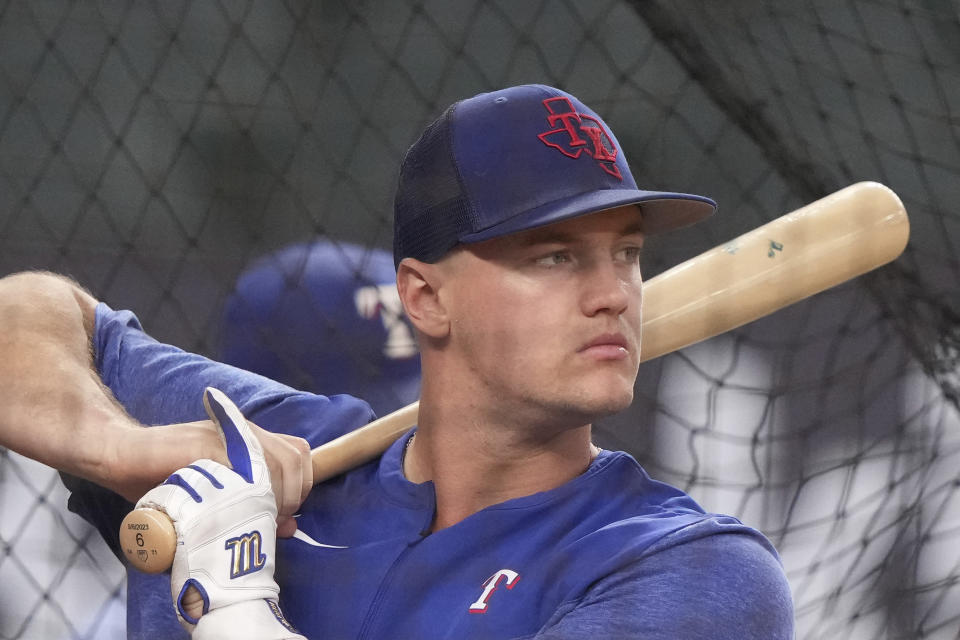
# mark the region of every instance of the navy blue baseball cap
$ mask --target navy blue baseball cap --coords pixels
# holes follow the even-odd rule
[[[322,239],[286,246],[253,262],[239,277],[224,309],[217,360],[264,375],[295,388],[326,395],[349,394],[367,401],[378,415],[384,415],[419,398],[420,362],[415,335],[405,315],[396,288],[396,275],[390,254],[384,250]]]
[[[409,149],[402,163],[394,207],[394,264],[409,256],[425,262],[435,262],[458,244],[477,242],[624,205],[639,204],[645,233],[657,233],[682,227],[706,218],[716,210],[716,202],[704,196],[638,189],[624,154],[612,131],[595,112],[569,93],[544,85],[523,85],[478,95],[451,105]]]

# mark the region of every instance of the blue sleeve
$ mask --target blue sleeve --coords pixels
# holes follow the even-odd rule
[[[135,315],[128,311],[115,311],[101,302],[97,307],[94,341],[94,362],[101,379],[131,416],[148,426],[206,419],[201,392],[207,385],[219,388],[235,401],[246,416],[265,429],[305,437],[314,447],[365,424],[374,416],[365,402],[349,396],[326,397],[298,391],[258,375],[210,360],[157,341],[145,333]],[[132,507],[130,503],[112,492],[87,481],[60,474],[70,493],[68,508],[96,526],[115,554],[121,556],[116,536],[120,522]]]
[[[149,426],[206,419],[201,393],[206,386],[216,386],[235,402],[247,418],[268,430],[300,436],[316,446],[368,423],[374,416],[368,403],[347,395],[323,396],[299,391],[256,374],[202,357],[157,341],[145,333],[135,315],[128,311],[115,311],[101,302],[96,308],[96,326],[93,344],[95,366],[103,382],[132,417]]]
[[[792,640],[794,636],[794,618],[791,592],[779,559],[773,549],[758,536],[732,533],[726,533],[699,538],[661,550],[636,563],[631,570],[611,576],[597,583],[584,599],[561,612],[536,636],[536,640],[569,640],[587,638],[636,638],[646,640]]]

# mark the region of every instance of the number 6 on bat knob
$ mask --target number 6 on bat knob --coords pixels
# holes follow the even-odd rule
[[[643,315],[641,361],[649,360],[733,329],[890,262],[903,252],[909,236],[909,224],[903,204],[892,190],[876,182],[860,182],[840,190],[691,259],[647,281],[643,287]],[[417,422],[417,402],[312,451],[315,483],[325,480],[380,455],[393,441]],[[175,551],[176,537],[166,515],[150,510],[135,510],[122,522],[121,544],[131,564],[145,571],[158,572],[168,569]]]
[[[122,522],[119,538],[121,547],[129,562],[141,571],[148,573],[159,573],[169,569],[172,564],[177,542],[176,532],[173,523],[163,512],[151,509],[136,509],[127,515]]]

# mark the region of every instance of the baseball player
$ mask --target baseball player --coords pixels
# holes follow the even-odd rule
[[[176,517],[186,494],[199,508],[176,526],[180,540],[171,591],[180,618],[204,637],[311,638],[567,638],[598,637],[779,639],[793,637],[791,594],[776,552],[760,533],[729,516],[709,513],[680,490],[653,480],[627,453],[600,450],[591,443],[591,422],[630,405],[639,360],[641,281],[639,257],[646,236],[695,222],[712,214],[715,204],[702,196],[639,190],[613,133],[598,115],[569,93],[536,84],[479,95],[455,104],[426,129],[404,158],[396,197],[394,254],[399,295],[419,341],[422,363],[420,423],[379,459],[313,488],[300,507],[294,536],[285,518],[306,482],[295,482],[306,461],[291,455],[271,475],[280,521],[275,548],[264,524],[272,516],[262,492],[256,513],[233,514],[198,486],[210,479],[190,476],[143,501]],[[188,398],[201,398],[209,385],[237,404],[235,414],[271,431],[301,435],[313,446],[334,437],[369,418],[363,404],[348,397],[305,394],[150,340],[129,312],[116,312],[59,282],[79,304],[76,316],[93,337],[95,371],[133,418],[145,424],[184,423],[204,416]],[[245,547],[244,577],[257,576],[256,586],[223,597],[224,567],[237,568],[234,539],[258,539]],[[301,451],[283,437],[254,429],[270,467],[277,441]],[[104,479],[95,467],[87,475],[117,488],[125,468]],[[189,526],[198,518],[216,522],[198,538]],[[230,496],[242,491],[210,471]],[[143,443],[157,429],[129,429]],[[230,465],[221,445],[210,450],[219,463]],[[173,435],[192,434],[190,425],[172,424]],[[49,410],[46,424],[67,418]]]

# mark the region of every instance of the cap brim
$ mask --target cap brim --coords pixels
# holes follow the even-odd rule
[[[645,234],[655,234],[691,225],[712,215],[718,206],[713,200],[703,196],[682,193],[628,190],[600,190],[549,203],[528,211],[485,229],[459,237],[461,243],[474,243],[547,225],[585,215],[632,204],[640,205]]]

